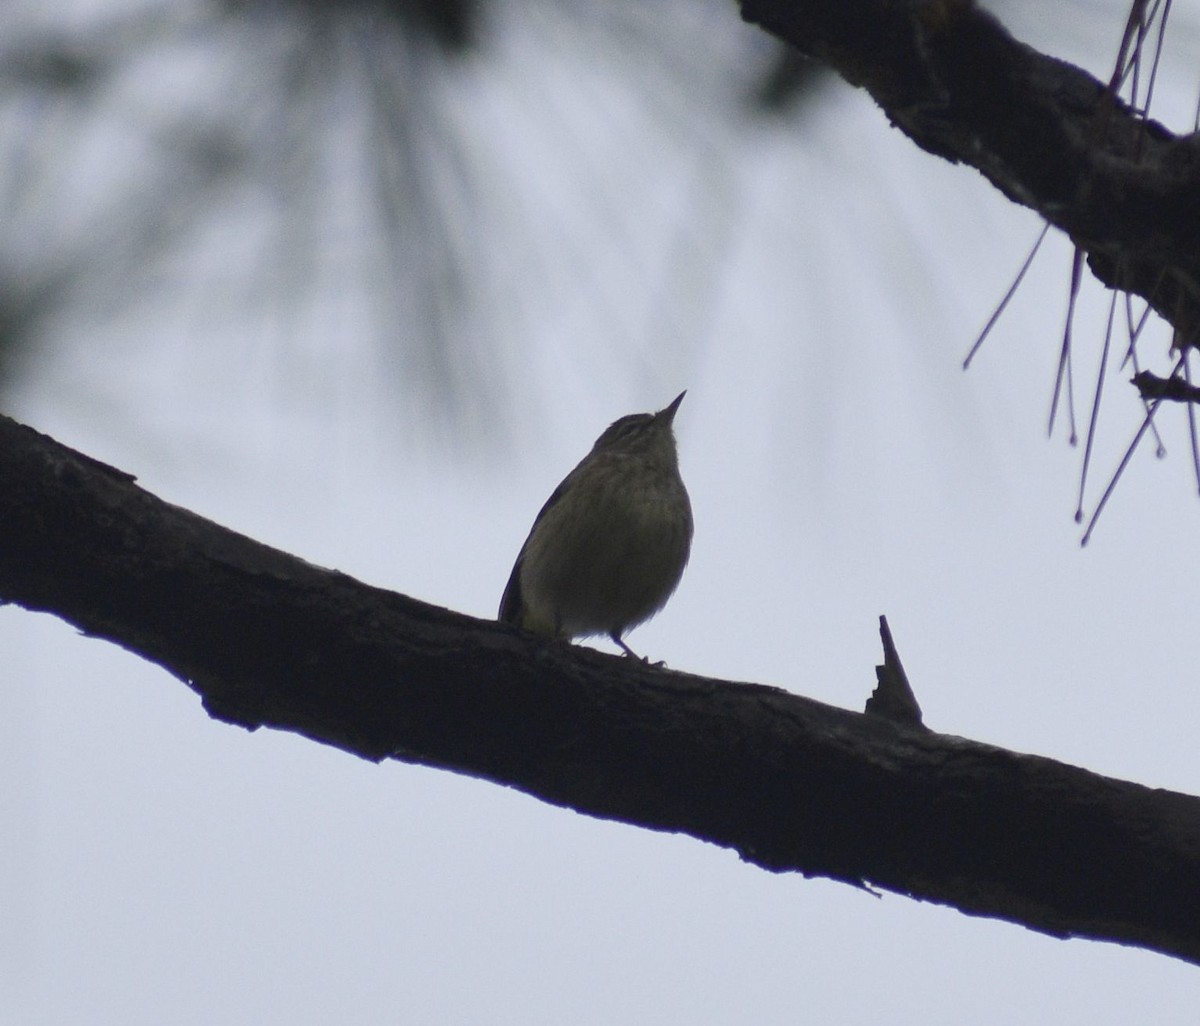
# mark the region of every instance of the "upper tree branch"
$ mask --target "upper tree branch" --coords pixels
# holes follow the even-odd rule
[[[1180,342],[1194,344],[1200,340],[1200,145],[1197,135],[1177,136],[1113,98],[1106,86],[1072,65],[1044,55],[1013,39],[993,17],[965,0],[740,0],[743,16],[834,68],[850,83],[867,89],[892,121],[928,152],[976,167],[1007,197],[1032,209],[1063,231],[1086,252],[1090,268],[1103,283],[1144,296],[1178,331]]]
[[[550,802],[657,830],[679,831],[732,849],[760,866],[871,884],[1048,932],[1135,943],[1200,963],[1200,800],[1101,777],[1064,765],[825,706],[776,689],[700,678],[525,635],[507,626],[458,615],[306,563],[158,500],[123,474],[0,417],[0,600],[47,611],[158,663],[196,690],[211,715],[252,728],[264,725],[289,730],[373,760],[389,757],[456,770],[515,787]]]

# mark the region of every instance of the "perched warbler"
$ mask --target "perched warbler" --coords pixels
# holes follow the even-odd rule
[[[624,633],[658,613],[678,585],[689,556],[694,526],[689,498],[679,473],[673,420],[686,391],[657,413],[632,414],[618,419],[601,434],[590,451],[553,492],[537,516],[513,568],[500,604],[499,619],[535,632],[563,638],[605,634],[629,656],[635,655],[623,640]]]

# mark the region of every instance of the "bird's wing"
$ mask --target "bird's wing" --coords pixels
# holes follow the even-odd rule
[[[500,603],[498,621],[520,625],[523,604],[522,600],[520,582],[520,573],[524,551],[524,547],[514,565]]]
[[[573,470],[557,487],[539,511],[515,562],[501,600],[498,617],[500,621],[520,625],[522,617],[523,605],[520,582],[521,569],[527,547],[539,523],[549,509],[557,503],[565,492],[574,475]]]

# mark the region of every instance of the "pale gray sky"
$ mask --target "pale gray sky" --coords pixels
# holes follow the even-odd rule
[[[288,311],[197,307],[262,261],[265,216],[253,191],[231,198],[160,273],[197,297],[192,305],[147,294],[102,312],[84,303],[60,319],[5,411],[138,477],[159,496],[312,561],[471,615],[493,616],[512,561],[540,503],[611,419],[689,393],[676,424],[697,526],[692,562],[672,603],[630,643],[680,670],[769,684],[858,710],[874,685],[878,614],[886,613],[930,727],[1159,787],[1200,793],[1194,651],[1180,611],[1193,606],[1199,511],[1182,413],[1166,410],[1167,460],[1140,453],[1085,551],[1072,517],[1080,451],[1044,437],[1069,265],[1067,246],[1054,238],[970,373],[958,365],[1040,228],[978,176],[921,153],[860,94],[838,85],[800,123],[750,124],[716,162],[711,139],[639,109],[645,83],[620,73],[629,55],[593,25],[530,80],[529,56],[573,29],[553,4],[497,3],[495,45],[439,85],[471,164],[497,185],[458,231],[489,266],[490,336],[482,385],[447,428],[428,427],[419,367],[397,366],[365,339],[367,316],[343,235],[362,214],[353,194],[332,198],[320,230],[327,280],[346,283]],[[1194,1024],[1200,991],[1195,968],[1161,956],[1096,943],[1056,941],[1013,926],[823,881],[767,874],[710,845],[582,817],[487,783],[397,764],[369,765],[292,735],[245,732],[208,720],[192,693],[162,671],[47,617],[0,608],[0,797],[6,825],[0,859],[0,1003],[13,1023],[653,1023]],[[1033,42],[1106,76],[1123,16],[1091,6],[1086,34],[1063,22],[1040,24],[1030,1],[1010,21]],[[1101,486],[1137,424],[1138,405],[1114,367],[1092,481]],[[1105,296],[1088,287],[1078,323],[1080,396],[1091,392]],[[1183,59],[1162,83],[1158,116],[1176,130],[1189,127],[1195,84]],[[81,177],[125,175],[131,153],[100,137]],[[151,61],[143,86],[168,69]]]

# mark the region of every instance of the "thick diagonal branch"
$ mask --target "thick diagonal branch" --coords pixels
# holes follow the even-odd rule
[[[525,635],[507,626],[458,615],[306,563],[159,500],[119,472],[0,417],[0,600],[50,612],[161,665],[198,692],[211,715],[235,724],[290,730],[372,760],[391,758],[459,771],[523,790],[550,803],[656,830],[682,832],[731,849],[758,866],[873,885],[1048,932],[1138,944],[1200,963],[1200,800],[1093,775],[1069,766],[826,706],[770,687],[700,678]]]
[[[740,0],[743,16],[838,71],[850,83],[867,89],[893,123],[929,152],[979,169],[1005,196],[1032,209],[1064,232],[1086,252],[1090,268],[1103,283],[1144,296],[1178,330],[1180,341],[1196,344],[1200,333],[1200,136],[1176,136],[1114,99],[1106,86],[1075,66],[1040,53],[1013,39],[993,17],[968,0]]]

